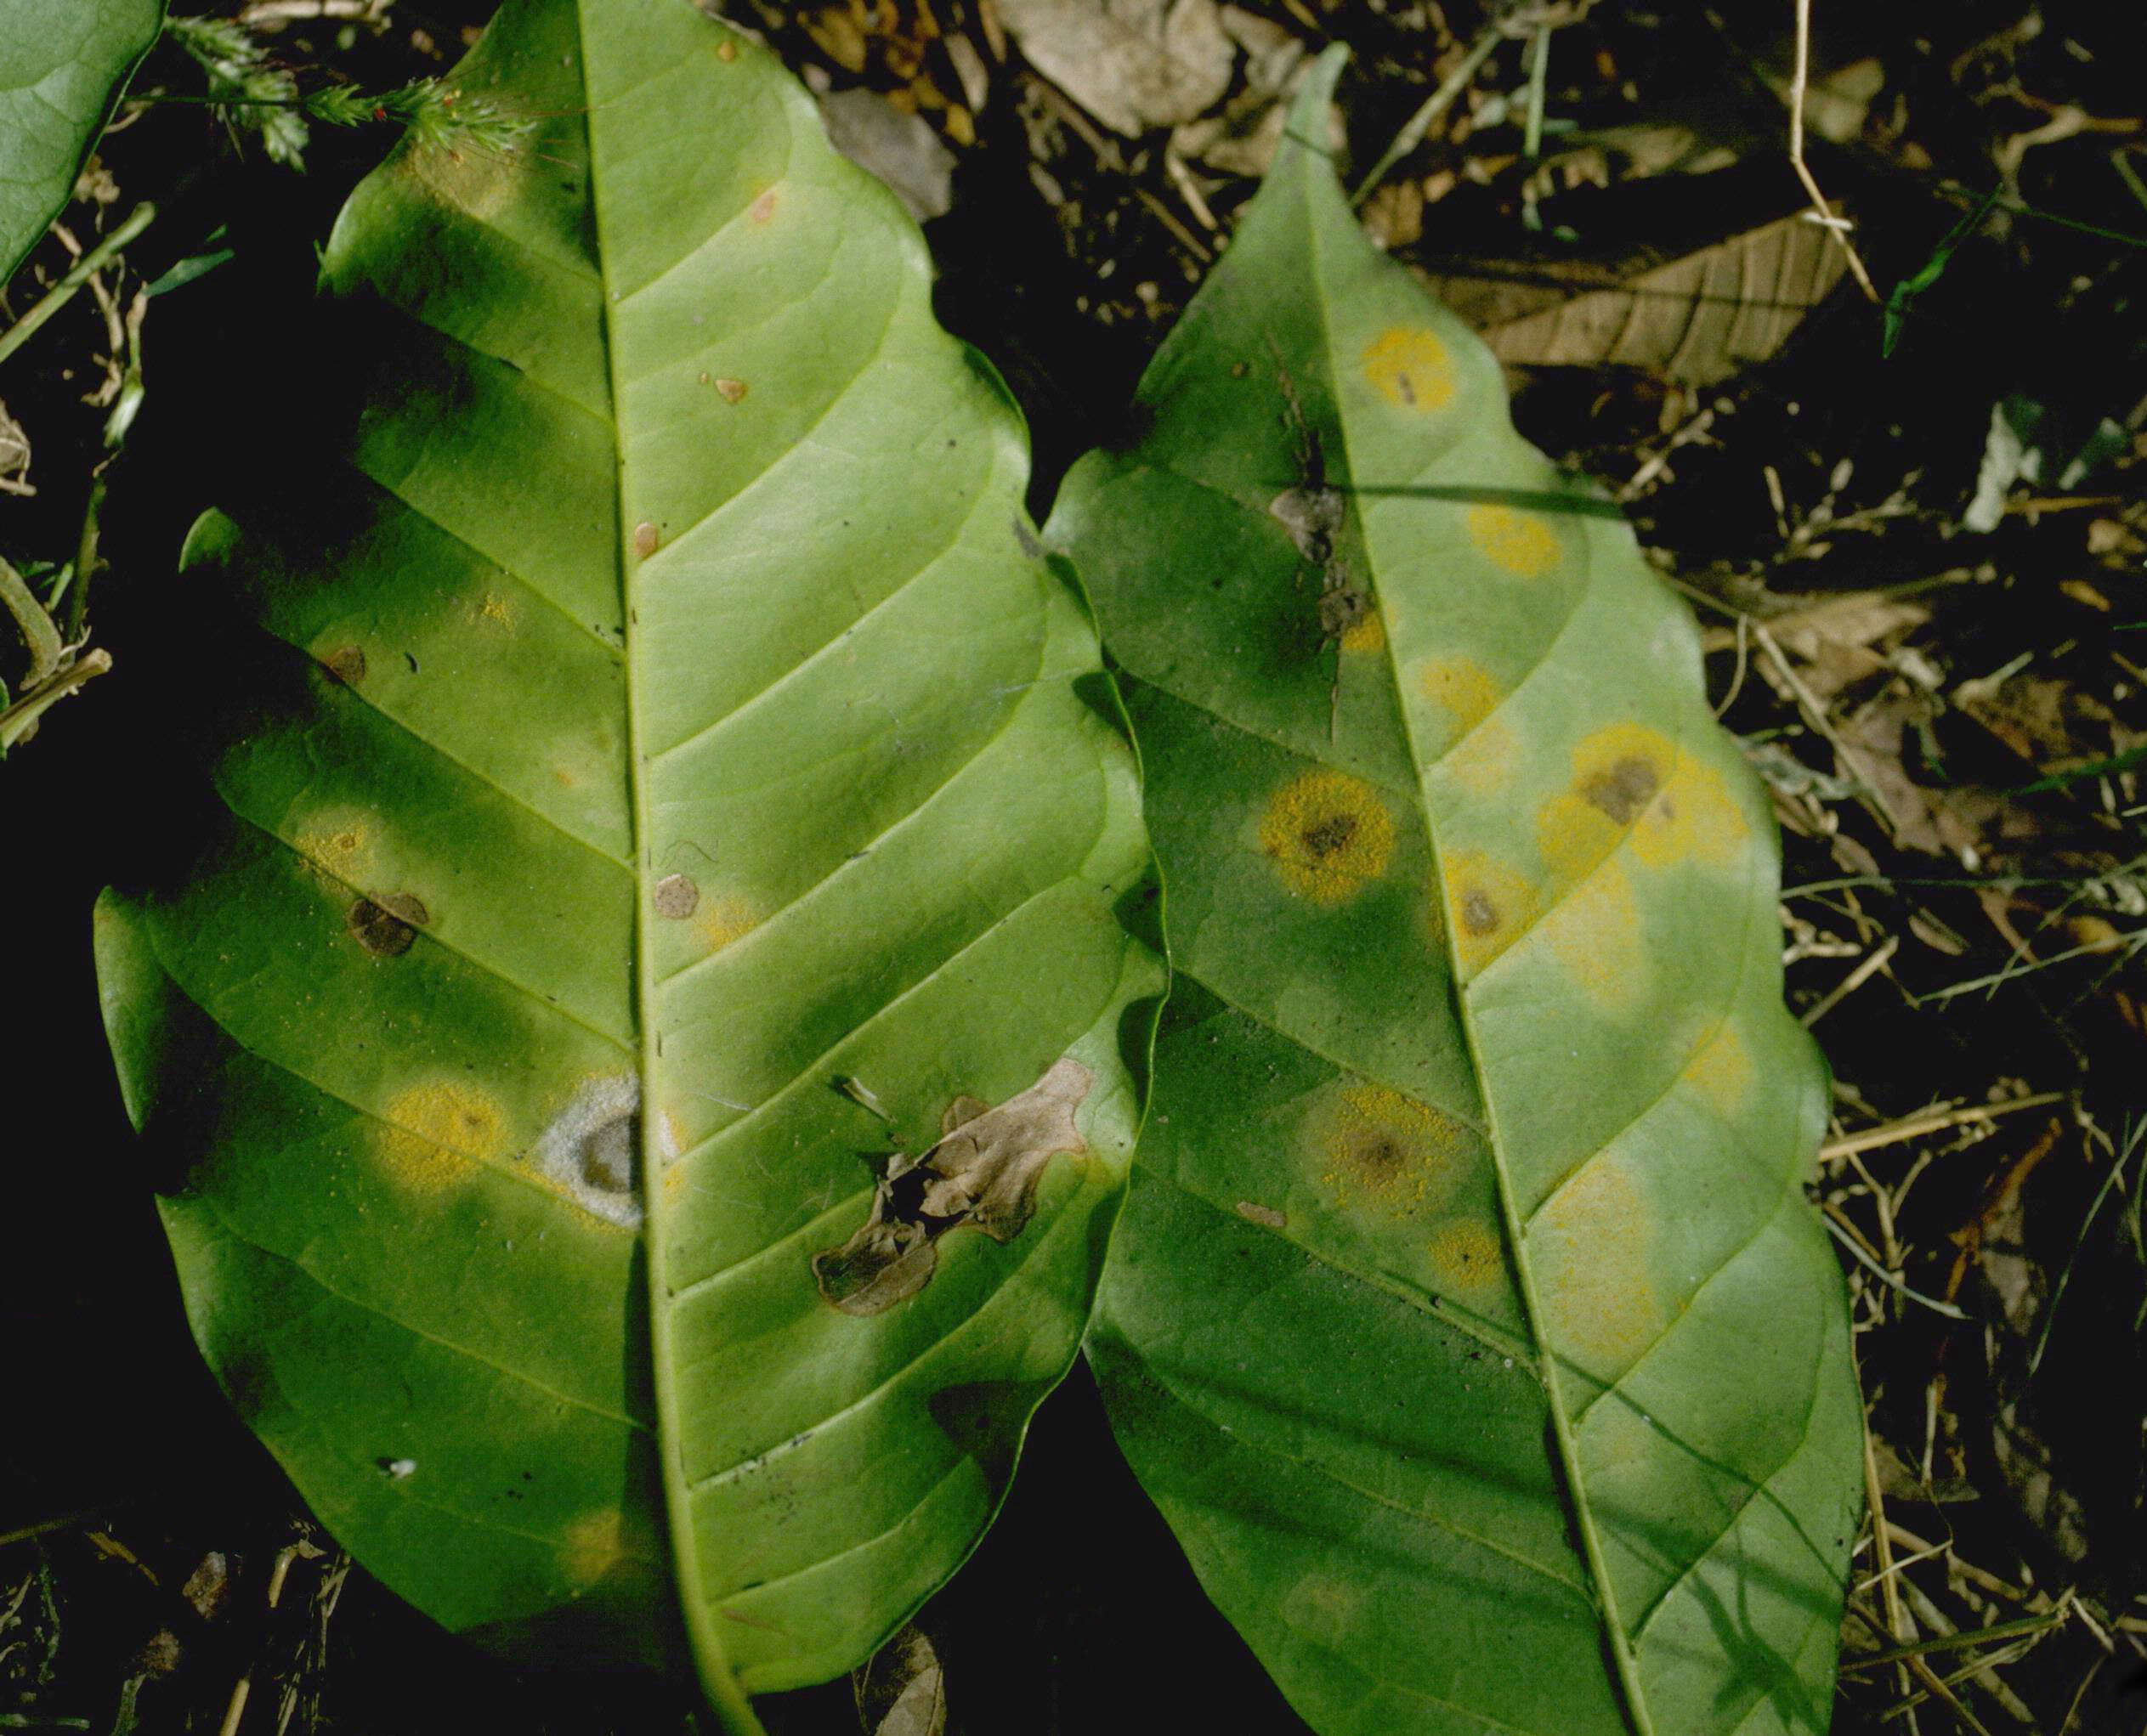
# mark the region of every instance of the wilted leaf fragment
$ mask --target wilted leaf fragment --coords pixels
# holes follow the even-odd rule
[[[1482,337],[1502,363],[1533,366],[1631,365],[1694,387],[1713,384],[1776,354],[1808,313],[1831,292],[1845,272],[1845,255],[1835,236],[1799,216],[1777,220],[1617,281],[1579,275],[1556,281],[1533,277],[1513,284],[1465,279],[1433,280],[1463,314],[1471,314]]]
[[[165,9],[161,0],[9,0],[0,20],[0,284],[3,284],[66,204],[82,162],[136,65],[156,40]]]
[[[1494,360],[1361,235],[1322,154],[1334,57],[1307,83],[1276,170],[1141,386],[1141,444],[1077,466],[1048,527],[1090,582],[1140,738],[1177,980],[1156,1050],[1156,1095],[1089,1343],[1120,1443],[1209,1591],[1304,1716],[1324,1733],[1698,1736],[1824,1731],[1861,1461],[1843,1284],[1802,1191],[1827,1100],[1815,1050],[1782,1005],[1771,813],[1703,697],[1694,625],[1646,569],[1624,524],[1515,435]],[[1366,597],[1361,627],[1337,638],[1323,618],[1320,569],[1340,563]],[[1278,497],[1317,486],[1347,502],[1317,555]]]
[[[342,386],[286,404],[258,489],[202,521],[189,548],[201,594],[236,598],[248,693],[212,744],[199,856],[99,908],[102,992],[128,1102],[173,1190],[161,1203],[196,1337],[225,1388],[340,1541],[445,1626],[547,1658],[666,1661],[682,1628],[726,1726],[753,1728],[745,1694],[836,1677],[864,1660],[967,1552],[1001,1496],[1028,1416],[1075,1354],[1137,1107],[1119,1049],[1129,1003],[1157,991],[1157,968],[1113,914],[1147,873],[1130,749],[1086,696],[1100,660],[1085,611],[1016,525],[1028,470],[1018,419],[994,377],[932,323],[921,240],[889,194],[830,150],[810,101],[773,59],[683,0],[510,0],[454,82],[533,125],[509,151],[405,144],[352,196],[326,252]],[[949,1155],[932,1213],[990,1232],[938,1238],[932,1283],[869,1317],[827,1305],[813,1262],[866,1219],[875,1190],[858,1157],[889,1145]],[[953,1162],[941,1117],[961,1093],[1014,1106],[1042,1080],[1054,1164],[1012,1136],[1001,1164]],[[309,408],[354,399],[355,422],[308,426]]]

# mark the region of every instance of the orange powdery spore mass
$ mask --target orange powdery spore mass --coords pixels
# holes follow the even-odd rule
[[[1300,775],[1275,793],[1262,816],[1258,833],[1260,845],[1292,895],[1326,907],[1343,903],[1385,874],[1394,844],[1394,823],[1382,797],[1369,783],[1341,772],[1320,768]]]
[[[1344,1087],[1315,1110],[1310,1125],[1312,1155],[1336,1207],[1365,1207],[1392,1218],[1417,1218],[1443,1205],[1474,1170],[1474,1139],[1467,1128],[1427,1105],[1385,1086],[1361,1083]]]
[[[1547,1336],[1554,1351],[1598,1381],[1612,1381],[1653,1344],[1673,1317],[1659,1294],[1651,1262],[1657,1221],[1643,1184],[1625,1154],[1611,1150],[1586,1163],[1544,1202],[1528,1232],[1529,1254]]]
[[[1498,706],[1503,695],[1494,678],[1483,664],[1464,655],[1428,659],[1415,672],[1415,685],[1422,697],[1446,713],[1452,722],[1445,740],[1449,744],[1456,742],[1482,723]]]
[[[1513,865],[1479,851],[1455,851],[1444,863],[1448,925],[1462,980],[1465,982],[1485,969],[1534,924],[1539,896],[1534,885]]]
[[[318,820],[313,827],[297,832],[292,845],[301,855],[338,880],[355,885],[363,879],[371,861],[369,828],[360,820]]]
[[[1337,643],[1342,652],[1352,654],[1369,654],[1384,651],[1388,642],[1384,623],[1377,609],[1374,608],[1361,616],[1340,634]]]
[[[1438,1226],[1426,1245],[1438,1291],[1464,1302],[1480,1303],[1504,1291],[1509,1285],[1508,1269],[1502,1240],[1490,1227],[1472,1219],[1455,1219]]]
[[[507,1119],[498,1100],[476,1087],[461,1082],[442,1081],[413,1086],[390,1100],[377,1148],[388,1173],[407,1185],[431,1191],[465,1179],[473,1164],[496,1161],[504,1152]]]
[[[1456,385],[1451,353],[1440,338],[1427,330],[1396,327],[1383,331],[1364,351],[1362,359],[1365,377],[1392,405],[1426,414],[1442,410],[1453,398]]]
[[[1527,579],[1541,577],[1559,564],[1562,553],[1557,535],[1540,514],[1503,504],[1487,503],[1470,506],[1464,519],[1472,545],[1494,565],[1514,576]]]

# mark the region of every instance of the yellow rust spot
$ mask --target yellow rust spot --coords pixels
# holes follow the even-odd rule
[[[1338,1208],[1358,1203],[1392,1218],[1416,1218],[1444,1204],[1475,1169],[1473,1139],[1467,1128],[1429,1105],[1385,1086],[1361,1083],[1345,1087],[1320,1101],[1306,1122],[1311,1154]]]
[[[1480,851],[1458,851],[1445,863],[1447,919],[1463,981],[1468,981],[1496,958],[1532,924],[1538,904],[1537,889],[1512,865]]]
[[[1452,358],[1444,342],[1427,330],[1396,327],[1386,330],[1364,350],[1362,360],[1366,379],[1394,405],[1426,414],[1443,409],[1454,396],[1455,382]]]
[[[1750,1053],[1734,1024],[1724,1023],[1700,1046],[1681,1075],[1685,1083],[1725,1117],[1734,1117],[1744,1108],[1755,1076]]]
[[[1650,957],[1633,885],[1621,861],[1611,860],[1602,863],[1562,901],[1544,933],[1553,954],[1592,1001],[1607,1011],[1630,1009],[1651,981]]]
[[[1476,1303],[1498,1294],[1507,1287],[1507,1266],[1501,1239],[1491,1228],[1474,1219],[1455,1219],[1438,1226],[1426,1245],[1438,1291],[1461,1300]]]
[[[1639,724],[1621,721],[1593,732],[1577,744],[1572,755],[1573,776],[1569,787],[1546,804],[1538,815],[1538,844],[1555,880],[1566,885],[1589,874],[1629,833],[1632,854],[1650,868],[1690,860],[1728,868],[1742,858],[1749,829],[1720,770],[1683,755],[1662,732]]]
[[[1671,1319],[1658,1293],[1651,1267],[1656,1219],[1643,1184],[1627,1156],[1614,1150],[1600,1154],[1575,1173],[1542,1207],[1528,1236],[1530,1260],[1549,1337],[1554,1349],[1593,1377],[1607,1381],[1620,1374],[1653,1343]]]
[[[701,895],[694,926],[711,953],[719,952],[751,931],[761,920],[747,901],[733,895],[712,896]]]
[[[570,1523],[564,1530],[560,1550],[560,1565],[566,1580],[578,1590],[593,1586],[634,1552],[629,1546],[626,1518],[619,1508],[592,1510]]]
[[[1388,642],[1383,620],[1377,608],[1368,610],[1341,632],[1338,641],[1340,650],[1350,653],[1375,653],[1385,650]]]
[[[1380,794],[1369,784],[1345,772],[1323,768],[1301,774],[1281,788],[1270,800],[1259,824],[1259,841],[1291,894],[1324,906],[1340,905],[1385,873],[1394,843],[1394,823]]]
[[[1470,507],[1464,523],[1472,544],[1493,564],[1515,576],[1534,580],[1558,565],[1561,553],[1558,537],[1541,514],[1498,503],[1484,503]]]
[[[488,592],[474,611],[475,618],[483,622],[502,627],[510,627],[515,620],[515,612],[513,605],[507,598],[496,592]]]
[[[390,1100],[379,1143],[379,1153],[390,1173],[405,1184],[427,1190],[445,1187],[463,1179],[472,1163],[493,1161],[503,1154],[506,1136],[505,1115],[497,1099],[465,1083],[441,1081],[410,1088]]]
[[[726,36],[717,45],[716,52],[718,59],[727,64],[736,61],[739,49],[734,40]]]

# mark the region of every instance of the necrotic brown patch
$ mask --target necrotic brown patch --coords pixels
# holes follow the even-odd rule
[[[414,942],[416,926],[370,898],[360,897],[352,903],[346,913],[346,929],[366,953],[377,957],[396,957],[408,952]]]
[[[1462,925],[1464,931],[1474,936],[1485,936],[1496,932],[1499,924],[1499,915],[1495,903],[1489,895],[1480,888],[1472,888],[1464,894],[1460,902]]]
[[[1620,826],[1630,825],[1646,809],[1660,788],[1660,774],[1655,765],[1646,758],[1632,755],[1620,758],[1609,767],[1584,779],[1580,791],[1585,800]]]
[[[658,528],[651,522],[644,521],[636,525],[632,533],[632,546],[637,557],[645,560],[656,551],[660,540]]]
[[[323,659],[323,665],[328,674],[345,685],[354,687],[362,682],[367,672],[367,659],[362,648],[354,644],[337,648]]]

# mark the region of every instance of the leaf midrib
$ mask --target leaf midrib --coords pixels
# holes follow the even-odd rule
[[[1655,1736],[1631,1639],[1620,1614],[1601,1535],[1589,1498],[1578,1446],[1558,1376],[1556,1354],[1548,1337],[1493,1095],[1451,924],[1442,925],[1464,1057],[1479,1089],[1501,1214],[1524,1319],[1535,1349],[1536,1370],[1545,1390],[1560,1475],[1594,1592],[1623,1705],[1636,1736]],[[1294,155],[1298,204],[1314,293],[1309,297],[1330,383],[1335,389],[1333,416],[1351,517],[1366,557],[1376,604],[1381,576],[1371,568],[1361,507],[1353,489],[1357,465],[1339,387],[1342,376],[1325,302],[1320,226],[1310,203],[1314,187],[1311,146],[1299,139]],[[1443,908],[1449,908],[1445,870],[1436,827],[1420,788],[1416,794]],[[1405,707],[1400,707],[1400,726],[1411,761],[1421,778],[1425,759]],[[1383,647],[1394,692],[1402,692],[1402,676],[1391,634]]]

